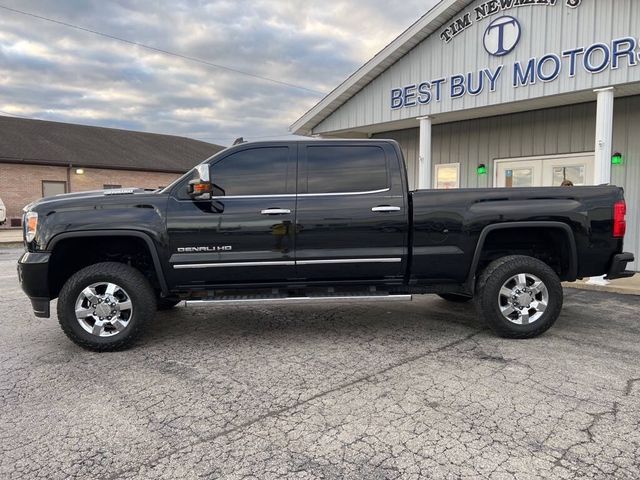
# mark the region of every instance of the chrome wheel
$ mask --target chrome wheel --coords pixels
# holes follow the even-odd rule
[[[78,295],[75,305],[75,313],[77,321],[86,332],[98,337],[110,337],[118,334],[127,328],[133,316],[133,307],[131,299],[127,292],[121,287],[113,283],[101,282],[88,286]]]
[[[519,325],[528,325],[534,323],[540,319],[546,310],[549,303],[549,295],[548,290],[544,282],[534,275],[522,273],[509,278],[503,285],[499,293],[498,304],[503,317],[512,323]]]

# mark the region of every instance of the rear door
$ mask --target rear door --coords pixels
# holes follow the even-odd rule
[[[407,255],[408,217],[403,166],[392,144],[382,142],[332,142],[303,143],[299,144],[299,163],[296,231],[297,277],[311,281],[383,281],[402,278],[406,267]]]

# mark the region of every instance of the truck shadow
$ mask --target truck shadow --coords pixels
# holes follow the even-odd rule
[[[144,343],[162,342],[169,340],[190,343],[214,343],[262,337],[270,341],[286,341],[296,338],[309,340],[330,337],[334,339],[359,339],[363,337],[385,339],[407,339],[428,342],[430,338],[453,333],[458,334],[483,328],[472,306],[448,303],[434,296],[420,298],[409,303],[379,304],[352,304],[272,306],[257,306],[177,307],[172,310],[158,313],[154,321],[148,325]]]

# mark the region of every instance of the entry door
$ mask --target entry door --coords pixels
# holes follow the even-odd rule
[[[406,267],[406,255],[408,214],[400,176],[401,168],[399,164],[389,164],[397,161],[397,155],[390,144],[317,144],[300,144],[300,157],[297,212],[297,233],[296,244],[297,274],[302,279],[313,281],[365,280],[370,281],[401,278]]]
[[[541,160],[531,161],[511,161],[505,162],[499,161],[496,168],[497,176],[497,181],[496,186],[500,188],[511,188],[534,187],[542,186],[543,178],[543,165]]]
[[[592,153],[582,155],[576,155],[541,157],[530,159],[497,160],[495,169],[496,175],[495,186],[499,188],[544,187],[561,186],[564,180],[570,180],[575,186],[592,185],[594,180],[594,169],[595,157]]]
[[[211,181],[215,186],[213,200],[195,201],[186,196],[188,178],[177,186],[168,202],[167,217],[170,253],[170,277],[172,285],[225,285],[285,281],[295,276],[295,222],[296,200],[295,192],[296,162],[295,146],[275,146],[234,149],[231,153],[212,160],[210,170]]]
[[[544,161],[543,182],[543,186],[560,186],[564,180],[569,180],[576,186],[593,185],[594,179],[595,155],[581,156],[549,159]]]

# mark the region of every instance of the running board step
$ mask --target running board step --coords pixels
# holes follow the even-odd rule
[[[260,303],[261,304],[280,304],[303,303],[338,303],[361,302],[375,302],[412,301],[412,295],[355,295],[306,296],[298,297],[249,296],[241,297],[219,297],[211,299],[195,300],[189,300],[185,301],[185,306],[228,305],[243,305]]]

